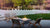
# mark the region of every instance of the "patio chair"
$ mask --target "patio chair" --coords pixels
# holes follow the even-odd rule
[[[40,25],[41,28],[40,22],[42,18],[41,18],[39,19],[38,19],[35,21],[30,22],[30,24],[34,24],[32,25],[36,27],[34,28],[37,28],[36,24]],[[33,22],[34,23],[32,23],[32,22]]]
[[[26,20],[28,21],[23,21],[22,25],[23,23],[23,27],[25,27],[29,28],[29,22],[33,20]]]
[[[19,25],[18,28],[21,28],[21,25],[19,21],[20,20],[12,19],[12,24],[13,22],[12,27],[13,28],[14,26],[14,24],[18,24]]]

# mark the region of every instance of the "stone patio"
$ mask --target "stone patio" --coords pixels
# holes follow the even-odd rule
[[[11,28],[12,24],[12,23],[11,19],[9,22],[5,21],[0,21],[0,28],[5,28],[3,27],[7,28]],[[41,28],[50,28],[50,20],[41,20],[40,25],[41,23]],[[35,27],[32,25],[28,26],[28,24],[25,24],[24,27],[22,25],[22,28],[33,28]],[[14,26],[15,26],[15,25],[14,24]]]

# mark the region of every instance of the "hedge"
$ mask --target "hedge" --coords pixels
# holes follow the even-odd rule
[[[25,16],[30,19],[35,20],[41,17],[45,20],[50,20],[50,14],[31,14],[27,15],[22,15],[17,17],[23,18]]]

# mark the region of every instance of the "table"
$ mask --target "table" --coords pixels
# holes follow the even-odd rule
[[[31,21],[33,21],[31,19],[21,18],[12,18],[18,20],[19,20],[21,24],[22,23],[27,24]]]
[[[28,24],[31,20],[32,19],[20,19],[22,20],[24,24]]]

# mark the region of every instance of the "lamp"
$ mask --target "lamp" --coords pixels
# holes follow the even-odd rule
[[[21,19],[24,21],[28,20],[28,19],[25,15],[24,18]]]

